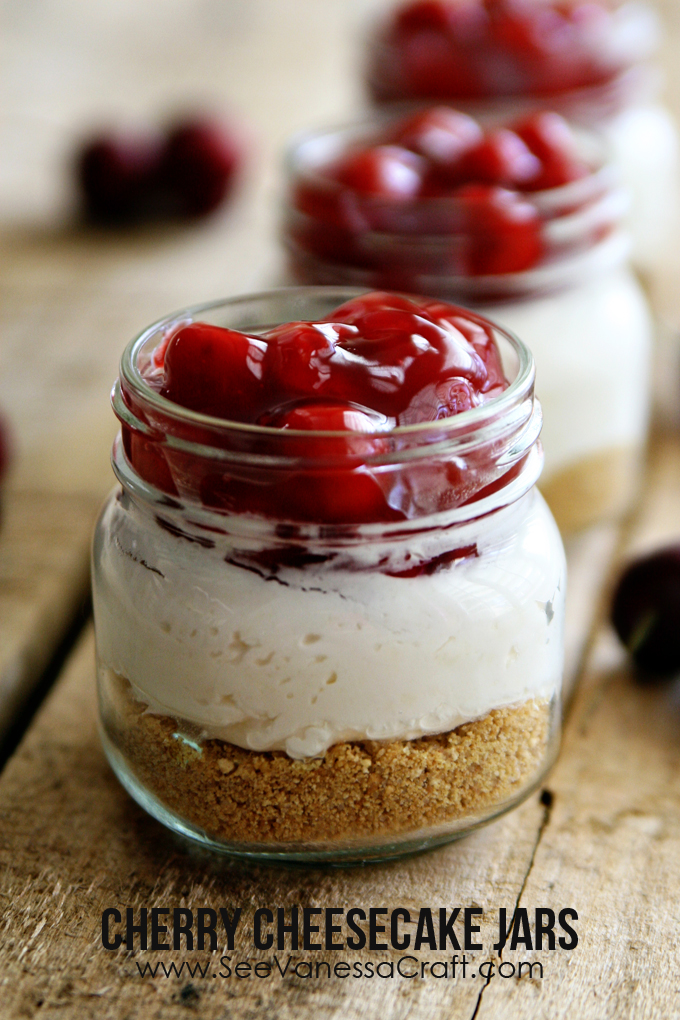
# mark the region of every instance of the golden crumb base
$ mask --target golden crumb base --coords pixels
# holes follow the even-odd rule
[[[413,833],[449,822],[490,816],[500,805],[517,797],[535,781],[546,762],[551,726],[550,702],[531,700],[517,707],[496,709],[481,719],[442,734],[411,740],[348,742],[333,745],[322,758],[296,761],[280,751],[254,753],[218,739],[199,740],[172,718],[146,713],[146,705],[133,699],[130,685],[116,676],[118,688],[105,718],[107,733],[139,781],[169,809],[219,841],[242,844],[277,844],[350,841],[366,838]]]
[[[632,448],[608,449],[607,451],[582,459],[570,466],[539,480],[538,486],[553,514],[560,530],[564,534],[579,530],[597,522],[619,518],[630,508],[635,493],[641,465],[641,450]]]

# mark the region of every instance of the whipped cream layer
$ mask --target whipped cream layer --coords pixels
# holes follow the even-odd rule
[[[536,392],[543,410],[542,442],[546,456],[541,482],[548,482],[552,475],[599,452],[641,447],[645,439],[649,413],[649,383],[652,330],[651,316],[642,290],[631,270],[624,266],[590,274],[585,273],[581,282],[566,289],[519,301],[498,303],[480,308],[480,313],[516,333],[532,352],[536,366]]]
[[[456,560],[434,574],[406,578],[390,576],[375,567],[387,554],[404,563],[406,543],[376,544],[342,551],[330,561],[270,572],[250,562],[240,566],[224,561],[239,557],[226,538],[209,550],[163,529],[148,517],[140,527],[139,512],[111,497],[100,530],[108,537],[95,554],[101,565],[94,597],[99,664],[130,680],[135,695],[152,712],[190,721],[208,737],[217,737],[254,751],[285,750],[293,759],[322,755],[334,742],[365,739],[407,739],[445,731],[486,715],[491,709],[554,696],[560,688],[563,656],[564,559],[556,526],[540,495],[534,489],[513,505],[479,520],[426,538],[408,538],[409,565],[447,550],[477,545],[478,555]]]

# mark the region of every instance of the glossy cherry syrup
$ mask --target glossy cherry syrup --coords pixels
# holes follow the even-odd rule
[[[442,510],[468,501],[484,488],[502,480],[484,473],[488,451],[465,463],[456,458],[386,471],[370,463],[390,451],[389,436],[394,427],[446,419],[479,406],[499,395],[508,386],[491,328],[456,306],[375,291],[348,301],[320,321],[286,323],[255,336],[195,321],[174,330],[155,350],[147,382],[171,402],[225,422],[267,426],[267,432],[252,434],[264,444],[286,432],[283,459],[264,474],[241,464],[233,468],[200,456],[176,455],[164,448],[161,435],[155,442],[123,425],[125,452],[138,474],[173,497],[191,489],[206,507],[236,513],[252,513],[284,521],[348,524],[394,521],[410,517],[420,505]],[[221,443],[208,423],[186,422],[182,438],[197,443]],[[238,428],[228,442],[240,442]]]

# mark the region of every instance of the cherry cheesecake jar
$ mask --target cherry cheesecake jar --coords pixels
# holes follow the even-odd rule
[[[306,135],[294,144],[289,155],[289,189],[283,229],[290,273],[298,283],[350,285],[428,294],[462,304],[511,329],[528,344],[536,361],[544,422],[543,440],[546,462],[541,487],[561,528],[565,533],[626,512],[635,494],[648,420],[648,384],[652,323],[644,292],[628,263],[629,241],[621,226],[628,202],[615,167],[606,162],[600,138],[574,131],[558,114],[544,112],[486,128],[465,113],[435,106],[404,117],[380,117],[354,126]]]
[[[658,100],[660,76],[652,62],[660,35],[657,15],[650,5],[632,0],[541,0],[416,0],[395,7],[375,30],[369,48],[367,66],[368,87],[373,100],[381,104],[447,102],[480,116],[519,116],[537,108],[552,109],[581,124],[605,134],[633,197],[629,218],[636,264],[647,270],[662,266],[677,234],[679,161],[677,128],[669,112]]]
[[[110,763],[131,796],[169,827],[224,852],[252,858],[349,861],[387,858],[453,840],[515,805],[539,784],[557,749],[562,666],[565,563],[559,532],[535,485],[542,462],[532,356],[518,338],[476,316],[443,302],[329,288],[291,288],[196,308],[153,325],[126,348],[112,402],[122,427],[112,457],[119,484],[101,511],[93,546],[94,600],[102,738]]]

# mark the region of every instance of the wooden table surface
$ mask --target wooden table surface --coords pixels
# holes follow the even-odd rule
[[[621,528],[598,528],[569,541],[568,680],[577,683],[561,754],[543,790],[511,815],[451,847],[402,862],[351,870],[260,868],[217,862],[187,848],[141,812],[116,784],[99,748],[95,719],[93,640],[87,623],[62,668],[58,668],[87,594],[89,538],[98,506],[112,482],[108,453],[116,425],[107,400],[123,345],[147,322],[181,305],[275,284],[281,273],[276,237],[282,146],[294,130],[345,119],[361,108],[360,40],[377,0],[168,0],[145,5],[128,0],[43,0],[40,6],[3,3],[4,131],[0,225],[1,277],[0,408],[12,421],[16,449],[0,533],[0,735],[15,743],[23,703],[52,670],[58,680],[0,775],[0,1017],[183,1017],[194,1011],[208,1018],[507,1018],[680,1017],[680,700],[677,687],[642,688],[634,683],[605,619],[607,582],[624,558],[680,533],[680,445],[672,387],[651,446],[648,473],[636,514]],[[529,977],[327,980],[275,974],[264,980],[139,977],[137,965],[160,955],[105,951],[101,944],[101,912],[108,907],[242,907],[233,961],[269,958],[251,947],[254,909],[293,905],[328,907],[483,907],[479,950],[473,963],[541,961],[544,979]],[[68,168],[73,146],[93,125],[165,116],[194,102],[235,110],[250,134],[250,168],[233,204],[206,223],[108,234],[78,227]],[[572,951],[493,950],[498,909],[574,908],[580,944]],[[649,282],[667,339],[680,329],[675,265]],[[669,72],[669,100],[680,109],[680,65],[672,60],[680,35],[680,11],[668,0],[664,53]],[[220,954],[169,952],[163,962],[209,962],[217,975]],[[396,962],[399,953],[358,951],[331,958]],[[418,963],[451,958],[423,947]],[[299,952],[297,959],[328,960],[333,954]]]

